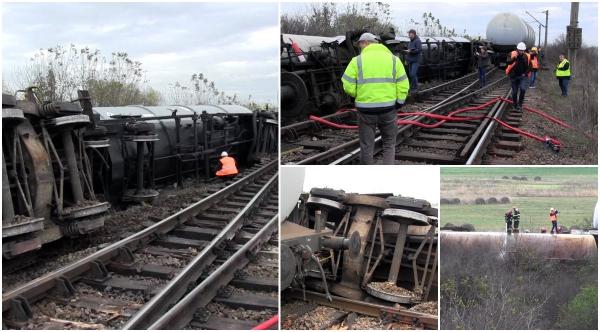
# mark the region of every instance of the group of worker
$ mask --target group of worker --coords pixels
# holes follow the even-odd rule
[[[515,233],[519,233],[520,215],[520,210],[516,207],[511,208],[505,214],[506,231],[508,234]],[[558,226],[558,216],[559,212],[554,208],[550,208],[549,219],[552,225],[550,234],[557,234],[560,232],[560,228]],[[546,229],[544,226],[541,230],[542,234],[546,232]]]
[[[528,53],[526,43],[521,42],[517,44],[516,50],[511,52],[505,72],[510,77],[511,81],[513,108],[521,112],[525,96],[525,91],[529,88],[535,88],[537,73],[540,67],[540,61],[537,47],[532,47]],[[559,54],[559,62],[555,69],[555,76],[557,77],[561,91],[561,95],[566,97],[568,94],[568,84],[571,76],[570,69],[570,64],[563,54]]]
[[[379,43],[379,39],[372,33],[364,33],[359,37],[358,45],[362,53],[351,60],[341,78],[344,91],[355,100],[355,106],[357,110],[360,148],[360,162],[365,165],[374,164],[373,153],[376,129],[380,130],[382,145],[383,165],[391,165],[395,164],[395,153],[397,130],[397,111],[404,106],[408,94],[418,90],[418,70],[422,54],[422,43],[415,30],[411,29],[408,34],[410,40],[406,51],[405,59],[408,70],[408,74],[401,60],[384,45]],[[511,78],[513,107],[518,110],[522,109],[526,89],[535,87],[539,62],[537,49],[533,47],[530,52],[526,52],[526,45],[522,41],[511,54],[506,73]],[[562,54],[556,72],[563,96],[567,95],[568,81],[570,77],[569,63]],[[486,85],[485,75],[487,67],[492,63],[486,47],[482,47],[477,54],[480,81],[482,87]]]

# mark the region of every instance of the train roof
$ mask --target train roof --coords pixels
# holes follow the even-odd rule
[[[178,115],[192,115],[195,111],[198,115],[205,111],[210,114],[252,114],[251,110],[243,106],[237,105],[190,105],[192,106],[182,105],[156,106],[128,105],[130,106],[112,107],[94,107],[93,112],[100,115],[101,120],[107,120],[116,115],[125,116],[138,116],[145,117],[166,116],[170,116],[175,109]]]

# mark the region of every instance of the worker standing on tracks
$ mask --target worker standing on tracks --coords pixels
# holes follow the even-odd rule
[[[513,230],[515,233],[519,233],[520,216],[520,212],[518,208],[513,206],[512,213]]]
[[[511,52],[509,63],[505,71],[511,80],[513,108],[521,112],[523,104],[526,90],[527,90],[529,81],[528,77],[531,67],[529,54],[526,53],[526,47],[525,43],[521,42],[517,44],[517,50]]]
[[[549,217],[552,224],[551,234],[554,234],[558,232],[557,216],[559,212],[556,209],[552,208],[551,207]]]
[[[216,172],[216,176],[220,178],[225,180],[233,178],[238,174],[238,170],[236,166],[236,162],[234,158],[229,156],[227,152],[224,150],[221,154],[221,159],[219,160],[221,165],[220,169]]]
[[[564,54],[559,54],[559,62],[556,67],[555,74],[558,80],[560,88],[561,88],[562,96],[568,96],[568,84],[571,76],[570,63],[565,57]]]
[[[507,234],[511,234],[513,225],[512,224],[513,218],[512,209],[509,209],[505,214],[505,218],[506,228]]]
[[[355,99],[355,105],[358,111],[358,120],[360,147],[360,158],[361,164],[373,164],[373,155],[376,127],[378,127],[382,138],[383,158],[383,164],[392,166],[395,162],[395,152],[397,129],[397,118],[396,109],[401,107],[405,102],[409,88],[409,82],[403,65],[400,59],[394,55],[386,46],[379,44],[376,36],[370,33],[363,33],[359,39],[359,46],[362,50],[360,55],[353,58],[346,69],[342,77],[343,88],[346,93]]]
[[[487,69],[491,63],[490,57],[485,46],[480,46],[479,48],[479,52],[475,53],[475,55],[477,58],[477,64],[479,75],[480,86],[483,88],[486,84],[486,73]]]
[[[530,54],[531,67],[531,71],[530,84],[529,88],[536,88],[535,84],[536,84],[537,73],[539,68],[539,56],[537,52],[539,50],[535,47],[532,47]]]
[[[408,67],[408,74],[410,81],[410,90],[416,92],[418,89],[418,70],[421,59],[422,51],[422,43],[420,39],[417,35],[415,30],[411,29],[408,33],[410,40],[407,51],[405,49],[406,56],[406,60]]]

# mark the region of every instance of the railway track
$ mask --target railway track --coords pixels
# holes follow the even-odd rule
[[[60,269],[42,276],[3,294],[3,327],[15,329],[137,329],[156,328],[175,329],[198,325],[198,315],[206,305],[219,304],[212,312],[213,325],[204,328],[227,327],[227,319],[215,318],[228,316],[223,312],[230,308],[243,307],[243,300],[254,300],[261,296],[275,298],[274,303],[253,301],[253,310],[261,312],[242,322],[248,327],[276,313],[276,270],[272,269],[277,256],[276,243],[273,238],[278,226],[277,160],[254,167],[252,171],[195,203],[140,231]],[[271,278],[266,278],[258,273],[265,270],[272,270]],[[240,301],[240,292],[246,295]]]
[[[291,289],[287,294],[290,298],[300,300],[307,300],[317,304],[331,307],[349,312],[353,312],[373,317],[376,317],[405,324],[409,327],[437,330],[438,324],[438,316],[410,310],[398,307],[363,301],[350,299],[332,295],[330,301],[326,295],[318,292],[298,289]]]
[[[313,120],[309,120],[281,128],[282,142],[282,162],[290,164],[348,164],[355,163],[358,157],[359,143],[356,130],[350,130],[330,129]],[[419,111],[437,113],[444,109],[445,105],[475,91],[479,88],[478,77],[473,73],[419,92],[416,96],[411,96],[408,104],[404,107],[403,111]],[[354,112],[344,112],[329,115],[322,118],[333,122],[352,125],[356,125],[357,121]],[[497,69],[492,69],[488,74],[488,81],[501,75]],[[399,129],[399,139],[407,129],[401,129]],[[376,141],[376,148],[380,146],[379,136]],[[418,119],[416,116],[409,119]],[[409,125],[401,127],[414,127]]]

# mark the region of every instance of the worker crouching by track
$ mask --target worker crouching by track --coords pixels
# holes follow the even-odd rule
[[[359,39],[359,45],[361,49],[361,54],[351,60],[342,77],[343,88],[346,93],[355,99],[355,105],[358,111],[358,118],[360,145],[360,163],[366,165],[373,164],[373,154],[376,128],[380,129],[383,145],[383,164],[392,166],[395,162],[395,148],[396,144],[397,120],[396,110],[404,105],[410,86],[404,67],[400,59],[394,55],[388,48],[378,42],[376,36],[370,33],[363,33]]]
[[[216,172],[216,176],[224,180],[234,179],[238,174],[238,170],[236,165],[236,161],[232,156],[231,158],[225,150],[221,154],[221,159],[219,160],[220,164],[220,169]]]

